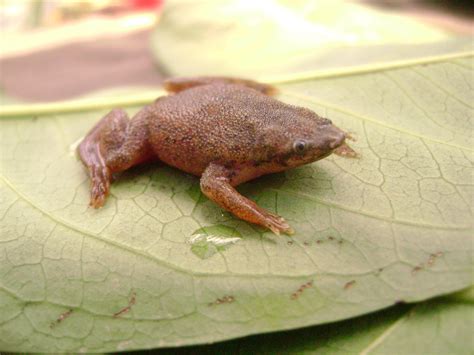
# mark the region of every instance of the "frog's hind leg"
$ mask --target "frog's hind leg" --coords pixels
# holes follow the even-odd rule
[[[90,131],[78,147],[78,153],[82,161],[88,170],[91,181],[90,205],[96,208],[103,206],[106,198],[109,195],[112,173],[123,171],[150,158],[151,154],[148,144],[148,130],[146,122],[148,111],[146,108],[141,111],[130,121],[127,114],[124,110],[119,109],[115,109],[101,119],[97,125]]]
[[[206,169],[202,175],[200,182],[201,189],[204,194],[223,208],[229,211],[238,217],[249,222],[260,225],[269,229],[273,232],[278,235],[282,232],[290,235],[295,232],[282,217],[265,210],[252,201],[241,195],[232,185],[232,172],[227,171],[225,167],[211,163]]]
[[[261,83],[254,81],[245,79],[228,77],[208,77],[204,76],[202,77],[189,77],[173,78],[165,80],[164,87],[168,92],[173,93],[177,93],[188,89],[193,87],[214,84],[235,84],[245,86],[256,90],[262,93],[270,96],[276,94],[277,90],[274,86],[267,84]]]

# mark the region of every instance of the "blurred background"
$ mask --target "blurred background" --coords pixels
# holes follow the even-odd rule
[[[84,95],[92,91],[121,87],[157,87],[166,76],[179,75],[222,74],[252,77],[277,78],[336,68],[374,64],[472,49],[474,5],[472,1],[419,1],[397,0],[376,1],[306,0],[217,1],[151,0],[85,0],[81,1],[51,0],[0,0],[0,87],[4,95],[24,101],[36,102],[62,100]]]

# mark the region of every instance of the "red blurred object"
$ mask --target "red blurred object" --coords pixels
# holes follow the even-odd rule
[[[137,10],[157,9],[159,8],[163,5],[164,1],[165,0],[128,0],[128,2],[129,6]]]

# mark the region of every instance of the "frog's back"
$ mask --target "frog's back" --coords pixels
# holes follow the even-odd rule
[[[259,147],[259,133],[272,120],[271,113],[278,109],[283,104],[255,90],[238,85],[219,84],[195,87],[174,95],[161,98],[151,108],[154,112],[154,119],[149,122],[150,142],[160,160],[193,174],[200,175],[211,161],[230,162],[248,161],[253,159]]]

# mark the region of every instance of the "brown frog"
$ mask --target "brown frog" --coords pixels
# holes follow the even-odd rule
[[[283,103],[271,97],[276,91],[272,86],[244,79],[200,77],[172,79],[165,82],[165,88],[171,95],[158,98],[154,103],[145,107],[130,120],[126,112],[116,108],[100,120],[79,145],[78,150],[81,159],[88,169],[91,180],[91,207],[102,207],[109,192],[112,174],[126,170],[135,165],[154,160],[159,160],[184,171],[201,177],[200,184],[202,192],[221,207],[242,219],[265,227],[277,234],[281,232],[292,235],[293,231],[283,218],[267,211],[240,194],[234,187],[242,183],[266,174],[279,172],[324,158],[344,143],[345,134],[328,120],[307,109]]]

